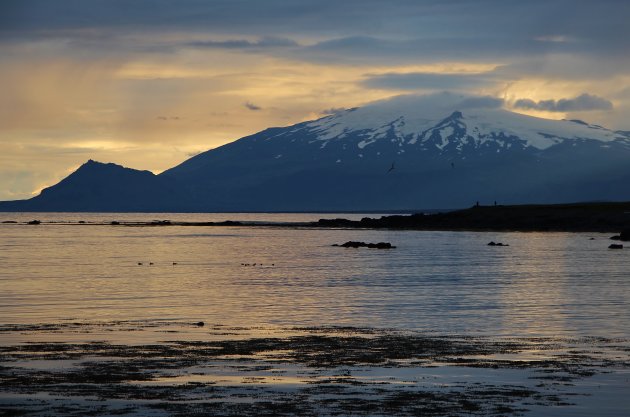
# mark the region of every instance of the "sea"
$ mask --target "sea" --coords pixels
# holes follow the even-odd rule
[[[5,324],[54,323],[68,320],[94,322],[145,320],[205,322],[244,327],[269,326],[348,326],[405,329],[446,334],[529,337],[630,337],[630,249],[610,250],[610,233],[418,231],[342,229],[260,226],[184,226],[134,227],[123,223],[160,221],[207,222],[229,220],[266,223],[303,222],[339,217],[357,219],[376,214],[266,213],[225,213],[201,214],[133,213],[0,213],[0,262],[0,323]],[[346,248],[331,246],[349,241],[390,242],[395,249]],[[488,246],[489,241],[500,242],[506,246]],[[24,224],[35,219],[42,221],[39,225]]]
[[[282,410],[283,415],[399,415],[432,413],[436,415],[626,416],[630,405],[630,249],[611,250],[609,233],[422,231],[302,227],[298,224],[325,218],[359,219],[387,214],[336,213],[0,213],[0,415],[118,415],[163,417],[174,415],[257,415],[267,409]],[[330,351],[324,343],[351,343],[352,335],[383,340],[396,352],[396,335],[439,339],[443,350],[434,362],[403,356],[380,363],[309,364],[304,349],[314,348],[318,358],[340,358],[360,347]],[[504,342],[526,346],[513,351],[496,350],[476,357],[449,358],[448,345],[453,342],[488,348]],[[206,356],[219,346],[258,346],[280,341],[282,347],[242,355]],[[348,241],[387,242],[396,247],[388,249],[334,247]],[[167,220],[173,223],[240,221],[242,226],[146,225]]]

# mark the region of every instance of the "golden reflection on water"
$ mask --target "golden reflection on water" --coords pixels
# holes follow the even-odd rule
[[[628,259],[619,257],[607,250],[609,234],[533,233],[505,234],[507,240],[513,235],[519,237],[517,252],[510,252],[496,258],[502,275],[511,278],[505,280],[507,285],[498,287],[501,291],[501,298],[505,306],[513,312],[504,316],[505,327],[515,329],[515,334],[521,335],[558,334],[580,334],[580,325],[591,318],[595,319],[609,309],[609,314],[604,321],[619,329],[618,312],[628,317],[622,310],[615,311],[621,305],[628,305],[628,286],[621,281]]]
[[[230,227],[135,227],[39,225],[0,225],[0,284],[0,322],[5,323],[47,323],[68,319],[90,321],[133,320],[187,320],[241,327],[333,325],[392,327],[442,332],[517,335],[628,335],[630,283],[623,275],[630,267],[630,258],[623,253],[607,250],[607,235],[555,233],[498,233],[330,230]],[[329,246],[349,240],[388,241],[399,247],[392,250],[347,249]],[[510,247],[487,247],[489,240],[507,242]]]

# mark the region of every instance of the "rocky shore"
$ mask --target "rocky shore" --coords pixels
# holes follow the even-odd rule
[[[340,218],[334,219],[321,219],[312,226],[319,227],[330,227],[386,229],[434,230],[507,231],[554,231],[577,232],[621,232],[619,240],[630,239],[630,203],[585,203],[581,204],[551,205],[475,206],[468,209],[430,214],[394,215],[377,218],[365,218],[355,221]]]

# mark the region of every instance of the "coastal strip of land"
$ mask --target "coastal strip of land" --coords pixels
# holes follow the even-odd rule
[[[384,229],[437,230],[504,231],[550,231],[573,232],[618,232],[630,230],[630,203],[584,203],[580,204],[550,205],[510,205],[474,206],[467,209],[429,214],[420,213],[409,215],[399,215],[383,216],[379,218],[364,218],[358,221],[343,219],[322,219],[315,223],[315,227],[336,227]]]
[[[379,218],[365,217],[359,220],[351,220],[343,218],[325,218],[312,222],[292,222],[246,221],[234,220],[203,222],[161,220],[141,221],[111,221],[98,223],[81,221],[73,222],[48,222],[35,219],[25,222],[20,222],[9,220],[1,222],[7,224],[19,224],[38,225],[45,224],[68,225],[99,225],[139,227],[191,226],[254,227],[327,228],[344,228],[421,230],[468,231],[518,231],[597,232],[620,233],[620,240],[630,240],[630,201],[617,203],[590,203],[543,205],[493,205],[489,206],[477,205],[467,209],[427,213],[418,213],[406,215],[386,215]]]

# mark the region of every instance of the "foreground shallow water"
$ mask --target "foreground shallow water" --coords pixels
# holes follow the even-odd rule
[[[608,233],[507,233],[292,229],[267,227],[143,227],[111,226],[110,221],[221,221],[225,220],[312,221],[324,216],[317,214],[197,214],[2,214],[0,228],[0,344],[2,348],[0,410],[52,415],[205,415],[255,415],[260,413],[298,415],[412,415],[624,415],[629,407],[628,359],[630,332],[630,252],[609,250]],[[344,241],[391,242],[396,250],[348,249],[330,246]],[[373,348],[372,339],[397,342]],[[489,241],[502,242],[510,246],[487,247]],[[37,217],[41,225],[22,224]],[[410,349],[391,357],[403,345]],[[349,352],[357,355],[343,362]]]
[[[518,415],[625,416],[628,408],[627,392],[630,373],[630,340],[598,338],[567,339],[561,338],[502,338],[428,335],[420,332],[347,327],[271,328],[248,328],[178,322],[117,322],[93,324],[75,322],[63,324],[1,326],[0,335],[18,337],[27,342],[0,346],[0,410],[6,415],[80,416],[85,415],[176,416],[205,415],[228,416],[285,415],[376,415],[399,416],[414,415],[457,416]],[[128,344],[116,343],[117,333],[126,333],[123,339],[144,343]]]

